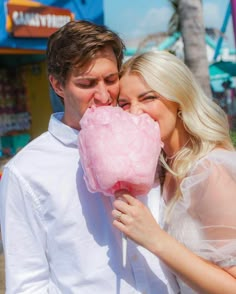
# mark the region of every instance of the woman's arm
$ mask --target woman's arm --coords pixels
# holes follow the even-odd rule
[[[120,193],[116,196],[120,197],[114,203],[114,209],[112,213],[115,218],[122,212],[121,217],[113,222],[114,226],[127,235],[132,240],[149,250],[162,260],[167,265],[188,285],[200,293],[215,294],[220,294],[224,293],[231,294],[236,294],[236,266],[232,267],[226,271],[221,268],[202,259],[193,253],[160,228],[160,227],[156,222],[148,208],[132,196],[125,193],[123,194]]]

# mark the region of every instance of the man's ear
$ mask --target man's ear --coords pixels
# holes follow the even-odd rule
[[[64,98],[64,89],[61,84],[54,76],[50,75],[49,76],[49,80],[51,85],[55,92],[59,97]]]

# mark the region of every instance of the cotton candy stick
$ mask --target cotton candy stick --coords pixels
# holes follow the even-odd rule
[[[122,263],[124,268],[126,266],[127,256],[127,237],[123,232],[122,235]]]
[[[122,263],[123,267],[125,267],[127,262],[127,253],[128,239],[126,235],[122,232],[121,234],[122,240]],[[117,219],[121,220],[122,214],[122,212]],[[119,200],[124,201],[126,201],[119,197],[118,198]],[[128,190],[125,192],[130,193]],[[118,192],[117,190],[116,192]]]

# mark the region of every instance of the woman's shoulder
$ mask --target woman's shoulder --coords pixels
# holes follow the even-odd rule
[[[230,159],[232,162],[232,160],[236,160],[236,150],[228,150],[220,148],[215,148],[217,149],[213,149],[210,153],[209,151],[208,155],[205,157],[219,162],[223,162],[225,159],[226,161]]]
[[[189,176],[194,175],[199,173],[203,173],[207,171],[212,171],[215,169],[220,168],[228,170],[235,170],[236,173],[236,151],[232,151],[224,149],[218,148],[216,148],[208,153],[208,154],[197,160],[189,172]]]
[[[236,152],[218,148],[213,150],[203,157],[196,161],[186,176],[183,180],[180,186],[183,193],[189,190],[193,191],[195,188],[199,192],[203,193],[206,189],[208,187],[212,185],[217,186],[223,185],[229,181],[229,179],[235,183],[236,183]]]

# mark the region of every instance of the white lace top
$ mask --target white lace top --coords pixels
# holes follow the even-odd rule
[[[165,230],[188,248],[198,255],[222,267],[228,267],[236,264],[236,152],[232,152],[220,149],[213,151],[197,162],[186,177],[181,184],[182,197],[175,205],[164,225]],[[195,293],[187,287],[181,281],[180,285],[181,293]]]

